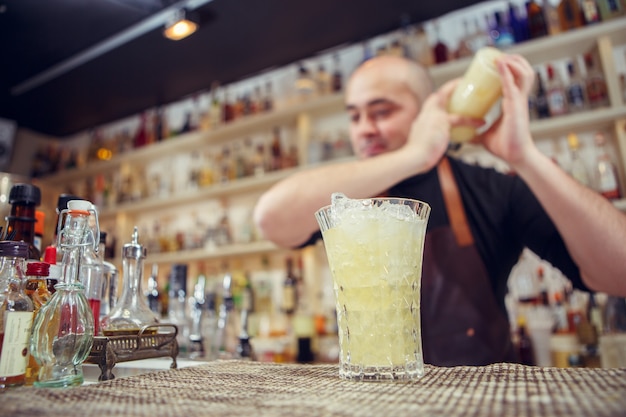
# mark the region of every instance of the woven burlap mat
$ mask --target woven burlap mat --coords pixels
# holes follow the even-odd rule
[[[339,380],[337,366],[273,364],[237,361],[218,361],[195,367],[149,373],[86,386],[66,389],[39,389],[22,387],[0,394],[0,416],[53,416],[72,417],[76,416],[183,417],[208,416],[387,416],[391,417],[414,416],[512,416],[626,416],[626,369],[567,369],[528,367],[510,364],[499,364],[483,367],[442,368],[427,366],[425,376],[418,381],[407,383],[368,383]]]

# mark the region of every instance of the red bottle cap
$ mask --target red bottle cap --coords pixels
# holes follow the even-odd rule
[[[56,247],[52,246],[49,246],[45,248],[44,258],[44,262],[55,265],[56,263],[57,254]]]

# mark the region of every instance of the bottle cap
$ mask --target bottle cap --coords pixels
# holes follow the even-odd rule
[[[57,254],[57,252],[56,247],[52,246],[48,246],[45,250],[44,255],[44,262],[51,264],[56,264]]]
[[[67,205],[69,201],[76,200],[80,200],[81,198],[77,196],[70,194],[62,194],[58,196],[57,205],[57,213],[59,213],[63,210],[67,209],[68,207]]]
[[[28,204],[38,206],[41,202],[41,193],[40,189],[36,186],[31,184],[27,184],[16,184],[11,188],[9,196],[9,204]]]
[[[122,252],[122,258],[140,259],[144,259],[146,257],[147,251],[143,246],[138,243],[138,229],[135,225],[134,229],[131,243],[127,243],[123,245]]]
[[[28,256],[28,251],[29,245],[27,242],[17,241],[0,241],[0,256],[5,257],[17,257],[26,259]]]
[[[87,211],[93,208],[93,204],[90,202],[86,200],[71,200],[67,202],[67,208],[70,210],[74,210]]]
[[[31,276],[38,276],[47,277],[49,274],[50,264],[45,262],[28,262],[26,271],[26,275]]]

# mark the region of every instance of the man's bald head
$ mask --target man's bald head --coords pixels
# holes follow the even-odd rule
[[[387,82],[398,83],[406,87],[416,98],[421,105],[426,98],[433,90],[433,84],[426,69],[417,63],[408,59],[401,57],[388,55],[384,55],[370,59],[361,64],[353,73],[348,82],[348,90],[355,81],[362,77],[374,78],[384,80]]]

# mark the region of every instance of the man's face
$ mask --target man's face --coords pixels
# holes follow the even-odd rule
[[[407,140],[412,123],[419,111],[420,106],[416,97],[404,83],[389,74],[378,71],[362,71],[354,75],[347,87],[346,96],[346,106],[350,119],[350,136],[353,149],[358,158],[367,158],[383,153],[395,150],[403,146]]]

